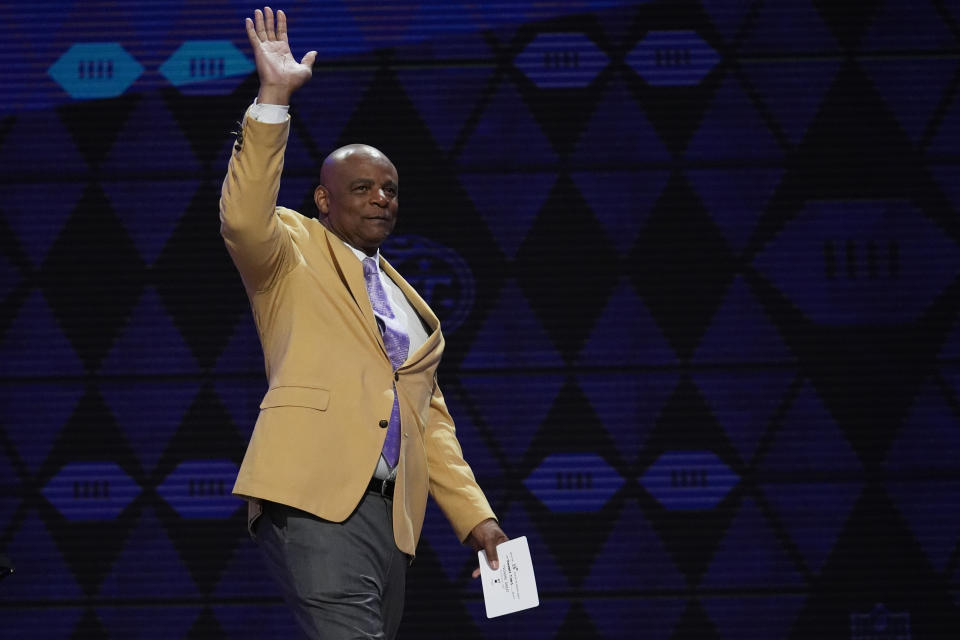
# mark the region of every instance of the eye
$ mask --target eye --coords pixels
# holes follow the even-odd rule
[[[366,185],[358,185],[354,187],[354,191],[357,192],[363,192],[367,191],[369,187]]]
[[[397,188],[395,187],[388,186],[383,189],[383,191],[387,194],[391,196],[396,196],[397,194]]]

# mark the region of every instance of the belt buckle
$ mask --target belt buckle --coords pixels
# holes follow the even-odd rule
[[[382,498],[388,498],[391,497],[387,495],[387,491],[389,479],[384,479],[380,481],[380,490],[379,492]]]

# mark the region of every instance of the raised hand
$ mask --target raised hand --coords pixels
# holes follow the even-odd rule
[[[291,94],[305,84],[312,77],[312,67],[317,51],[309,51],[298,63],[293,56],[288,42],[286,16],[282,10],[277,10],[275,26],[273,10],[269,7],[264,7],[263,11],[256,9],[254,19],[247,18],[245,22],[246,30],[253,52],[260,82],[260,90],[257,98],[260,103],[285,105],[289,103]]]

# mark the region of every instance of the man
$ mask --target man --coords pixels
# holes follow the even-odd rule
[[[391,234],[397,219],[399,182],[396,169],[386,156],[368,145],[349,145],[331,153],[323,163],[315,196],[319,221],[275,205],[290,119],[286,112],[291,95],[309,79],[316,52],[308,52],[299,63],[291,56],[284,13],[266,7],[245,22],[261,84],[257,98],[245,117],[221,192],[221,233],[244,282],[263,348],[269,386],[233,492],[250,500],[250,528],[301,627],[313,638],[394,638],[402,612],[405,574],[420,535],[429,490],[463,542],[486,553],[496,568],[496,545],[507,540],[462,454],[436,376],[444,344],[437,318],[424,301],[379,254],[379,245]]]

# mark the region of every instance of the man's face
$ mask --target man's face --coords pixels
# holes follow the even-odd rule
[[[396,223],[398,207],[398,177],[396,169],[386,156],[371,147],[355,145],[335,152],[324,163],[321,173],[321,185],[315,190],[315,199],[320,215],[321,222],[340,238],[371,256],[393,230]]]

